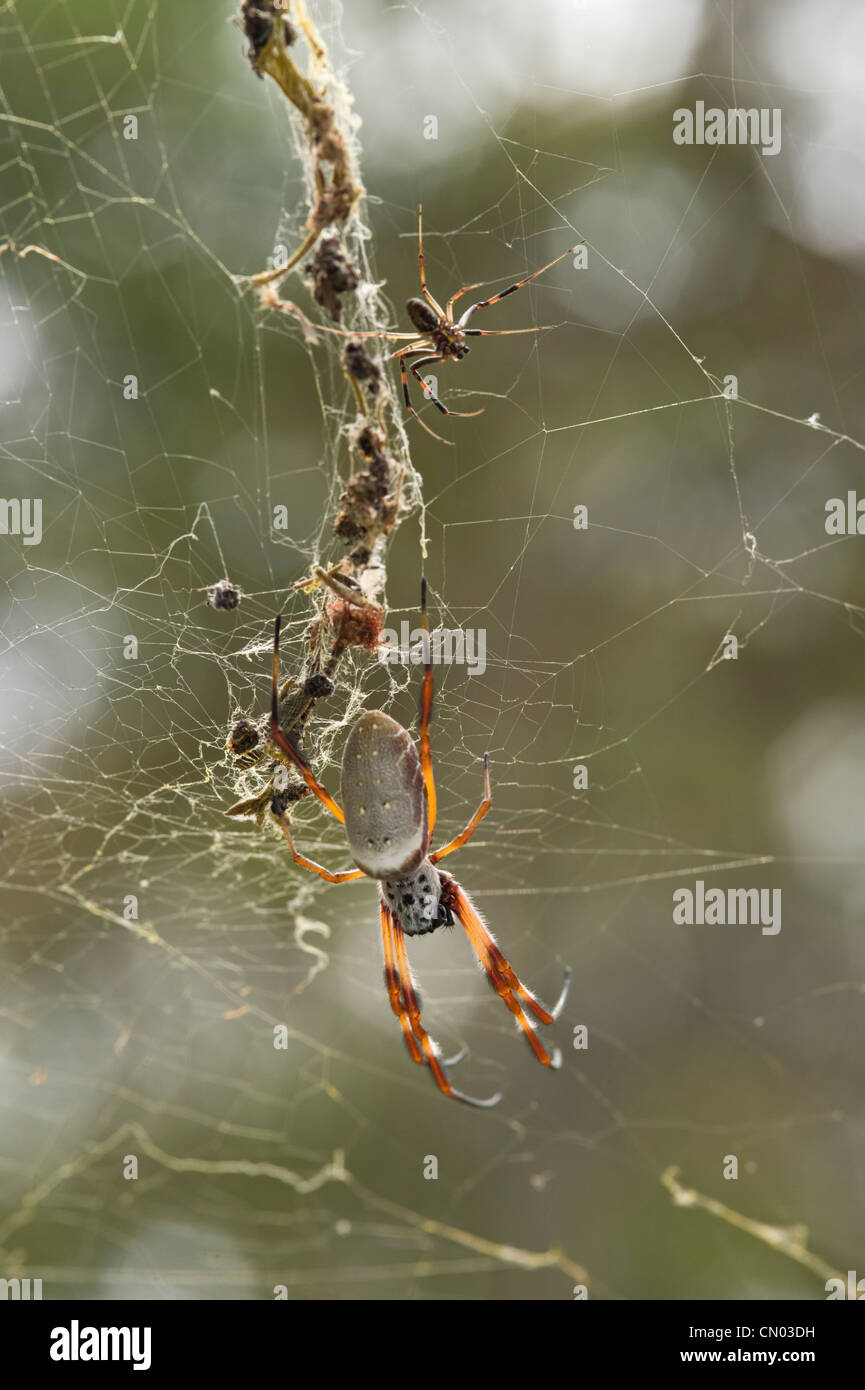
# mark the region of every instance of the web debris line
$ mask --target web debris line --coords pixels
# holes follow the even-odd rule
[[[808,1231],[806,1226],[799,1224],[789,1227],[774,1226],[748,1217],[714,1198],[682,1185],[679,1180],[680,1168],[673,1164],[662,1173],[661,1180],[677,1207],[701,1209],[731,1226],[743,1231],[801,1265],[823,1281],[837,1279],[844,1283],[845,1276],[807,1247]]]
[[[314,559],[309,577],[293,587],[320,598],[306,633],[311,650],[299,675],[281,683],[279,713],[282,729],[300,747],[319,695],[330,695],[343,658],[353,648],[375,655],[384,609],[387,546],[401,520],[419,500],[419,480],[410,463],[406,434],[394,411],[395,392],[384,387],[381,366],[372,361],[360,341],[341,340],[341,362],[359,414],[345,433],[360,466],[335,504],[331,529],[349,553],[327,568]],[[350,93],[336,79],[325,43],[301,0],[284,5],[268,0],[243,0],[239,22],[249,42],[248,58],[254,73],[273,79],[296,114],[291,126],[312,205],[300,244],[269,269],[237,280],[255,289],[262,309],[294,308],[307,344],[318,345],[318,333],[304,313],[279,298],[278,287],[309,253],[315,253],[305,269],[316,301],[335,323],[342,322],[344,293],[353,296],[362,281],[354,262],[366,267],[365,284],[372,284],[367,265],[369,232],[361,220],[364,191],[356,169],[358,150]],[[244,771],[265,762],[282,773],[280,812],[307,793],[293,765],[270,735],[267,713],[253,722],[247,716],[230,731],[227,748]],[[275,771],[262,789],[236,802],[226,814],[275,822],[271,807],[278,780]],[[374,323],[384,312],[376,292],[364,296],[363,323]],[[323,419],[330,409],[323,374],[315,372]],[[301,34],[308,52],[308,74],[303,71],[297,54]],[[329,349],[336,355],[336,344],[325,335]]]
[[[0,1222],[0,1244],[31,1221],[41,1205],[68,1181],[90,1169],[107,1156],[133,1142],[146,1157],[173,1173],[197,1173],[209,1176],[238,1176],[255,1180],[263,1178],[288,1186],[300,1196],[309,1196],[332,1183],[345,1185],[372,1207],[393,1216],[406,1226],[480,1254],[495,1262],[531,1272],[546,1269],[558,1270],[574,1283],[588,1284],[587,1273],[563,1251],[555,1247],[545,1251],[534,1251],[491,1240],[438,1219],[425,1216],[366,1189],[346,1168],[344,1151],[338,1150],[315,1172],[305,1177],[283,1165],[264,1161],[208,1159],[170,1154],[156,1144],[140,1124],[134,1122],[123,1125],[100,1142],[89,1144],[79,1156],[60,1165],[22,1197],[19,1210]],[[427,1261],[422,1259],[413,1267],[419,1272],[424,1271]]]

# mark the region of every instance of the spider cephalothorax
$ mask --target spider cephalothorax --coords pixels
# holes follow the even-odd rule
[[[399,1020],[413,1060],[429,1066],[440,1089],[450,1097],[481,1106],[496,1104],[500,1096],[478,1101],[454,1089],[445,1072],[437,1048],[424,1027],[406,953],[405,937],[428,934],[438,927],[460,921],[490,981],[518,1023],[538,1060],[550,1068],[562,1065],[559,1051],[546,1052],[526,1011],[545,1024],[553,1023],[565,1001],[571,975],[567,969],[561,996],[552,1010],[547,1010],[519,980],[460,884],[436,867],[439,860],[466,844],[491,806],[489,755],[484,756],[484,798],[462,833],[436,851],[429,851],[437,813],[429,731],[433,696],[432,665],[426,660],[422,690],[419,752],[408,732],[389,716],[375,710],[361,715],[351,729],[343,754],[341,789],[344,810],[337,805],[278,723],[278,651],[280,619],[275,629],[271,738],[299,769],[308,787],[343,825],[356,868],[334,873],[297,852],[283,808],[276,802],[271,809],[296,862],[334,884],[367,876],[378,880],[386,982],[391,1008]],[[421,606],[423,631],[428,631],[425,582]]]
[[[436,869],[429,859],[425,859],[412,876],[386,879],[381,881],[381,897],[407,936],[426,935],[442,926],[453,926],[454,918],[447,889],[449,877]]]

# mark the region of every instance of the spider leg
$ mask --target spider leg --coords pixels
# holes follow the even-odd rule
[[[417,331],[409,332],[385,330],[349,330],[319,323],[313,324],[293,302],[274,297],[266,302],[266,307],[290,314],[295,317],[308,329],[316,333],[322,332],[351,339],[368,339],[373,338],[396,341],[408,341],[417,338]],[[280,274],[285,272],[281,269]]]
[[[307,761],[290,740],[280,726],[278,709],[279,669],[279,642],[281,626],[281,615],[276,618],[274,634],[272,698],[270,729],[272,739],[298,769],[310,789],[335,817],[344,824],[345,818],[342,810],[315,776]]]
[[[400,364],[401,378],[406,409],[409,414],[413,416],[425,431],[433,438],[451,447],[455,446],[452,441],[448,440],[433,431],[417,413],[412,404],[409,392],[406,368],[406,359],[412,352],[411,348],[398,354]],[[425,359],[433,361],[445,360],[437,356]]]
[[[454,885],[465,907],[467,916],[473,919],[472,924],[496,971],[510,989],[527,1004],[532,1013],[544,1024],[552,1023],[560,1015],[569,991],[572,974],[571,967],[566,967],[562,990],[554,1008],[548,1011],[520,981],[466,894],[458,885]]]
[[[396,1007],[391,993],[393,977],[388,974],[388,983],[391,1006],[398,1015],[407,1039],[412,1035],[409,1045],[415,1060],[423,1060],[430,1068],[440,1090],[450,1097],[476,1107],[485,1108],[493,1106],[501,1100],[501,1092],[487,1099],[472,1098],[457,1090],[450,1083],[438,1059],[436,1047],[422,1023],[420,1007],[411,977],[406,951],[404,933],[389,909],[383,905],[382,918],[386,968],[388,972],[389,949],[391,953],[391,965],[395,961],[395,971],[403,1002]],[[423,1053],[423,1059],[415,1056],[418,1043]]]
[[[428,352],[434,346],[429,339],[416,339],[413,343],[405,347],[398,348],[392,353],[388,354],[385,360],[390,361],[405,354],[411,354],[416,351]]]
[[[421,764],[428,797],[428,826],[430,838],[434,829],[437,812],[437,801],[431,752],[430,729],[433,702],[434,682],[428,636],[429,632],[427,609],[427,583],[425,577],[421,579],[421,627],[427,638],[427,646],[421,697],[421,712],[419,738]]]
[[[390,910],[381,899],[380,904],[385,965],[385,980],[392,1010],[402,1025],[408,1046],[414,1061],[426,1066],[426,1060],[419,1048],[406,1010],[402,1001],[400,977],[397,972],[394,957],[394,946],[392,934]],[[444,1062],[445,1066],[456,1066],[467,1054],[468,1049],[463,1047],[458,1053]]]
[[[355,869],[333,873],[300,853],[295,848],[287,821],[284,816],[273,811],[273,814],[285,838],[294,860],[298,864],[314,872],[328,882],[338,884],[350,881],[365,876],[361,870]]]
[[[477,827],[488,812],[491,806],[490,767],[489,753],[484,753],[484,787],[483,798],[478,808],[464,830],[450,842],[429,856],[432,863],[436,863],[442,858],[464,846],[474,833]]]
[[[570,247],[554,259],[542,267],[488,299],[477,303],[469,307],[464,313],[458,323],[458,327],[463,328],[475,311],[481,308],[488,307],[521,288],[532,280],[539,276],[577,249],[579,243],[574,246]]]
[[[444,318],[444,312],[427,287],[425,273],[422,233],[422,205],[418,204],[418,232],[419,266],[422,293],[427,301],[435,310],[440,318]]]
[[[534,1026],[527,1017],[519,1001],[523,1001],[540,1022],[549,1023],[554,1021],[557,1012],[546,1010],[522,984],[463,890],[451,879],[452,906],[493,986],[517,1021],[539,1061],[555,1069],[561,1066],[561,1052],[555,1048],[551,1055],[541,1044]],[[564,1003],[570,981],[570,971],[568,971],[562,996],[555,1007],[559,1011]]]
[[[435,395],[432,390],[419,374],[418,370],[419,366],[436,361],[443,361],[447,360],[440,354],[434,354],[427,357],[423,357],[411,363],[411,370],[427,399],[431,401],[443,414],[460,418],[469,418],[484,413],[484,408],[471,412],[456,412],[445,407]]]
[[[386,985],[391,1008],[401,1024],[411,1056],[417,1064],[426,1064],[414,1036],[409,1018],[402,1000],[400,979],[395,962],[392,915],[384,901],[380,899],[380,909]]]
[[[534,333],[539,333],[552,330],[562,325],[560,323],[555,325],[544,325],[525,328],[506,330],[484,330],[467,328],[463,330],[464,336],[503,336]]]
[[[455,293],[447,303],[445,314],[449,321],[453,321],[452,309],[456,300],[469,291],[480,287],[486,282],[475,282],[463,287]]]
[[[339,336],[351,338],[376,338],[395,341],[399,340],[405,341],[415,339],[417,334],[413,332],[366,330],[359,331],[355,330],[344,330],[331,326],[317,323],[313,325],[315,332],[327,332]]]

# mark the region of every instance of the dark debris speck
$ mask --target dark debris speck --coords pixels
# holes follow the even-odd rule
[[[345,369],[349,376],[366,385],[370,395],[374,397],[378,396],[383,385],[380,367],[370,356],[366,349],[360,341],[350,341],[344,349],[343,360]]]
[[[323,673],[319,672],[312,675],[307,679],[304,685],[304,694],[310,698],[317,699],[333,694],[335,687],[333,681]]]
[[[227,745],[230,751],[237,756],[241,756],[253,750],[259,743],[259,732],[255,724],[247,719],[241,719],[236,722],[230,731]]]
[[[238,608],[242,597],[241,590],[227,579],[222,579],[208,589],[208,601],[213,608],[222,611],[232,611]]]
[[[310,284],[312,296],[316,303],[326,310],[335,323],[341,322],[342,306],[341,295],[354,291],[359,283],[359,276],[355,267],[348,257],[337,234],[323,235],[312,259],[305,265],[304,272]]]
[[[290,46],[297,40],[297,32],[286,17],[277,8],[272,0],[243,0],[241,7],[241,22],[244,33],[249,42],[248,59],[256,72],[258,62],[274,33],[274,26],[281,21],[283,26],[283,35],[286,46]]]

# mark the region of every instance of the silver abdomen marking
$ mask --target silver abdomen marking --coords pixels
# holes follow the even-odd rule
[[[379,879],[400,879],[412,877],[425,860],[429,848],[428,799],[418,752],[410,735],[397,721],[377,710],[362,714],[352,728],[345,746],[342,763],[341,797],[345,818],[346,837],[355,863],[368,876]]]

